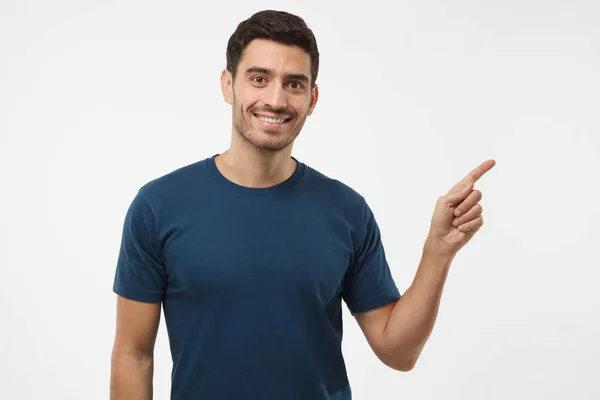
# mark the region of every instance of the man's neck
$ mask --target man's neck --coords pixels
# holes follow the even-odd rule
[[[216,157],[215,162],[217,167],[223,176],[229,180],[239,185],[254,188],[265,188],[273,186],[283,182],[293,175],[297,167],[296,163],[291,157],[291,148],[278,152],[271,153],[248,151],[236,151],[236,149],[231,148]]]

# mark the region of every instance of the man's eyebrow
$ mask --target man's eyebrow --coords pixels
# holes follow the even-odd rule
[[[245,73],[248,74],[255,73],[259,73],[271,76],[274,75],[273,71],[269,69],[261,67],[254,66],[249,68],[248,68]],[[304,82],[309,82],[309,78],[306,75],[302,74],[291,73],[284,76],[288,79],[296,80]]]
[[[286,78],[293,80],[296,80],[301,81],[307,83],[309,82],[309,78],[303,74],[288,74],[287,73]]]

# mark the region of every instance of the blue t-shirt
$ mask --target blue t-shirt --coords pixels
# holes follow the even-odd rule
[[[295,173],[286,181],[268,188],[251,188],[238,185],[225,178],[216,167],[215,155],[148,182],[139,189],[126,214],[113,289],[118,295],[144,302],[162,302],[173,363],[171,400],[350,400],[352,396],[342,353],[342,298],[353,315],[399,300],[400,294],[391,275],[375,218],[364,198],[351,188],[298,161]]]

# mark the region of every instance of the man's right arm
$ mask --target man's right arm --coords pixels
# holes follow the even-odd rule
[[[151,400],[153,395],[153,375],[154,365],[153,360],[154,348],[160,320],[161,302],[152,303],[136,301],[117,295],[117,316],[115,340],[112,352],[111,363],[110,400]]]

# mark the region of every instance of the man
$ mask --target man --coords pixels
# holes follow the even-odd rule
[[[482,225],[481,192],[472,189],[475,181],[496,163],[491,159],[477,168],[438,201],[415,281],[401,298],[388,267],[377,223],[364,198],[347,186],[320,173],[291,156],[293,143],[318,101],[317,75],[319,55],[315,38],[301,18],[285,12],[263,11],[240,23],[227,45],[227,67],[221,75],[223,98],[232,105],[232,146],[225,152],[181,168],[142,186],[127,211],[113,289],[118,294],[116,335],[112,357],[111,400],[152,399],[153,351],[163,304],[173,362],[171,398],[177,400],[352,399],[341,349],[342,331],[341,299],[346,303],[376,355],[388,366],[399,371],[411,371],[432,329],[446,275],[454,255]]]

